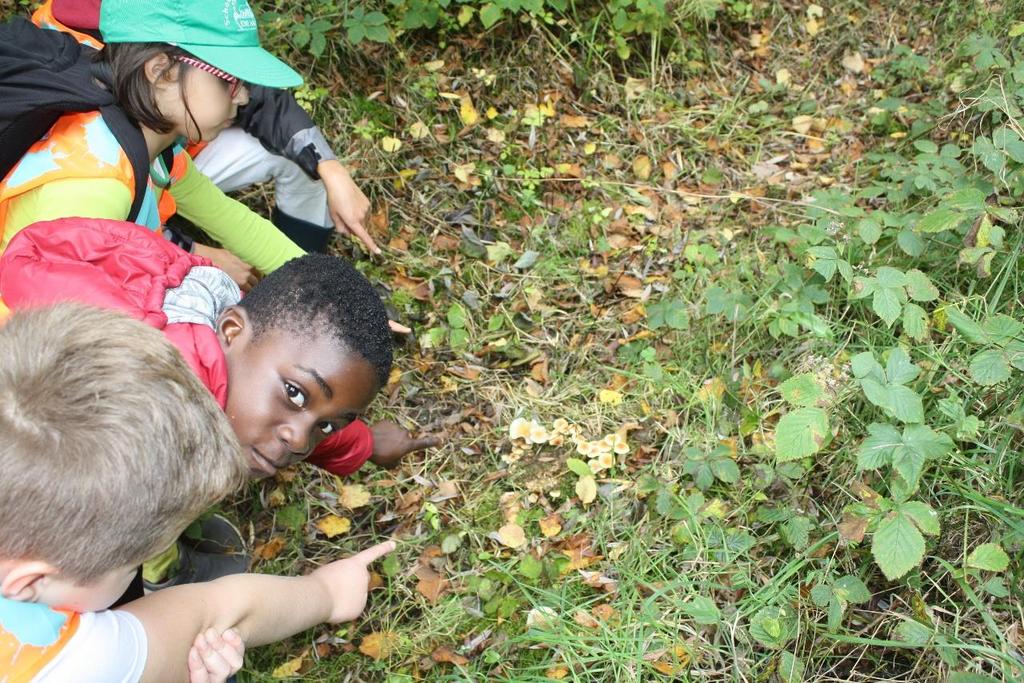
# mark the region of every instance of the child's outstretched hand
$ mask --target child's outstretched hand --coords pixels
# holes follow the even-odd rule
[[[240,635],[233,629],[229,629],[222,634],[211,628],[197,635],[189,652],[188,661],[189,683],[224,683],[227,679],[241,669],[243,664],[245,647]]]
[[[374,546],[350,557],[332,563],[317,569],[309,575],[321,581],[331,599],[331,612],[327,621],[331,623],[339,623],[353,620],[361,614],[367,601],[370,576],[367,567],[373,562],[395,549],[396,545],[394,541],[387,541]]]
[[[393,421],[381,421],[371,427],[374,443],[370,461],[377,465],[388,469],[396,467],[404,456],[410,453],[428,448],[440,446],[441,438],[434,436],[414,438],[408,432]]]

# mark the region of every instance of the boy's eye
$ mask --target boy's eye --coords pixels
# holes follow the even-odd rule
[[[327,422],[321,422],[320,425],[321,432],[325,435],[329,435],[335,432],[336,428],[334,424]]]
[[[285,385],[287,395],[290,401],[296,406],[300,408],[304,408],[306,404],[306,395],[297,387],[290,383],[286,382]]]

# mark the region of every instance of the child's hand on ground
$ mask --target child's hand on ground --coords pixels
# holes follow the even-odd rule
[[[216,266],[227,273],[236,284],[245,292],[250,291],[258,282],[257,273],[254,268],[233,254],[225,250],[195,243],[193,252],[197,255],[207,258]]]
[[[351,235],[357,238],[374,254],[380,254],[381,250],[376,244],[363,225],[370,210],[370,201],[354,182],[347,169],[336,160],[331,160],[318,163],[318,172],[326,189],[328,210],[338,233]]]
[[[236,630],[230,629],[221,634],[212,628],[197,635],[188,656],[189,683],[224,683],[227,679],[241,669],[243,663],[245,646]]]
[[[394,541],[388,541],[374,546],[351,557],[340,560],[316,569],[310,576],[321,581],[331,600],[331,611],[327,622],[336,623],[350,621],[358,617],[362,612],[367,601],[370,575],[367,568],[371,563],[395,549],[396,545]]]
[[[370,461],[379,466],[390,469],[399,465],[403,457],[412,452],[439,446],[441,442],[440,437],[432,436],[417,438],[413,438],[408,431],[392,421],[381,421],[371,427],[374,443]]]

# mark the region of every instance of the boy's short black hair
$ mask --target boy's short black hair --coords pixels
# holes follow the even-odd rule
[[[312,253],[292,260],[264,278],[238,304],[247,312],[256,340],[269,329],[286,329],[301,337],[320,331],[332,337],[347,350],[359,354],[375,368],[380,387],[387,383],[392,363],[392,339],[384,306],[370,282],[345,259],[324,254]]]

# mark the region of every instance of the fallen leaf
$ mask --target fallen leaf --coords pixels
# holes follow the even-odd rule
[[[388,631],[381,632],[373,632],[364,637],[358,648],[361,653],[377,661],[388,657],[397,649],[398,641],[398,637],[396,633]]]
[[[813,117],[806,115],[800,115],[792,118],[792,126],[795,131],[801,134],[807,134],[810,130],[814,121]]]
[[[605,404],[617,405],[622,403],[623,398],[621,393],[615,390],[609,389],[601,389],[598,394],[599,402]]]
[[[495,144],[503,144],[506,140],[506,133],[496,128],[488,128],[486,131],[486,136],[489,141]]]
[[[552,680],[561,680],[566,678],[569,673],[569,669],[564,666],[556,666],[548,669],[545,673],[545,677]]]
[[[547,538],[551,538],[559,534],[562,529],[562,517],[557,513],[555,513],[538,521],[542,534]]]
[[[591,612],[595,618],[601,621],[606,622],[616,619],[618,615],[614,607],[607,603],[603,603],[592,608]]]
[[[544,606],[532,609],[527,613],[526,624],[527,628],[547,628],[553,625],[557,618],[557,614],[554,609]]]
[[[511,548],[517,548],[523,546],[526,542],[525,532],[521,526],[513,522],[501,527],[498,531],[498,540],[504,545]]]
[[[585,505],[592,503],[596,498],[597,491],[595,478],[591,476],[584,476],[578,480],[575,487],[575,491],[581,502]]]
[[[409,130],[410,136],[414,139],[421,139],[427,137],[429,134],[429,128],[421,121],[417,121],[410,125]]]
[[[271,560],[277,557],[284,547],[286,543],[283,537],[278,536],[272,538],[268,541],[255,547],[253,552],[255,557],[264,560]]]
[[[585,628],[596,628],[600,626],[600,623],[592,615],[581,609],[576,611],[573,616],[574,622]]]
[[[499,115],[497,110],[492,105],[486,110],[485,115],[488,120],[492,120]]]
[[[726,387],[724,382],[721,378],[715,377],[705,381],[702,386],[697,392],[697,399],[703,402],[708,402],[712,400],[721,400],[724,394]]]
[[[390,153],[394,153],[400,150],[402,143],[400,139],[388,136],[381,139],[380,145],[383,151]]]
[[[416,586],[416,590],[428,600],[432,604],[436,604],[438,600],[450,584],[441,575],[428,566],[422,565],[416,569],[415,574],[419,580]]]
[[[351,528],[351,520],[347,518],[337,516],[333,514],[329,514],[316,522],[316,527],[329,538],[333,538],[339,535],[347,533]]]
[[[362,484],[354,484],[352,485],[342,485],[340,488],[340,496],[339,501],[346,509],[356,509],[367,505],[371,499],[371,494]]]
[[[783,68],[776,71],[775,76],[776,84],[784,86],[790,86],[792,80],[791,73],[788,69]]]
[[[298,656],[285,662],[274,669],[271,674],[272,678],[277,679],[282,679],[291,677],[298,673],[304,664],[309,651],[305,650]]]
[[[585,116],[581,116],[564,114],[560,116],[560,122],[564,127],[573,128],[587,128],[590,124],[590,120]]]
[[[438,71],[443,68],[445,64],[444,60],[433,60],[435,61],[430,61],[423,64],[424,69],[429,72],[433,73]]]
[[[473,103],[471,97],[467,94],[462,94],[460,98],[459,116],[464,125],[469,126],[476,124],[479,120],[480,116]]]
[[[859,543],[863,541],[868,525],[868,518],[853,515],[846,513],[838,526],[838,530],[842,538],[850,542]]]
[[[846,53],[842,59],[842,66],[849,71],[856,74],[859,74],[863,72],[865,67],[865,62],[862,56],[859,52],[855,52],[851,53]]]
[[[445,645],[434,650],[431,654],[431,658],[438,663],[450,663],[459,666],[464,666],[470,662],[467,658],[452,651],[453,650]]]
[[[651,174],[652,166],[650,157],[646,155],[640,155],[634,159],[632,166],[633,174],[640,180],[645,181],[649,179]]]

